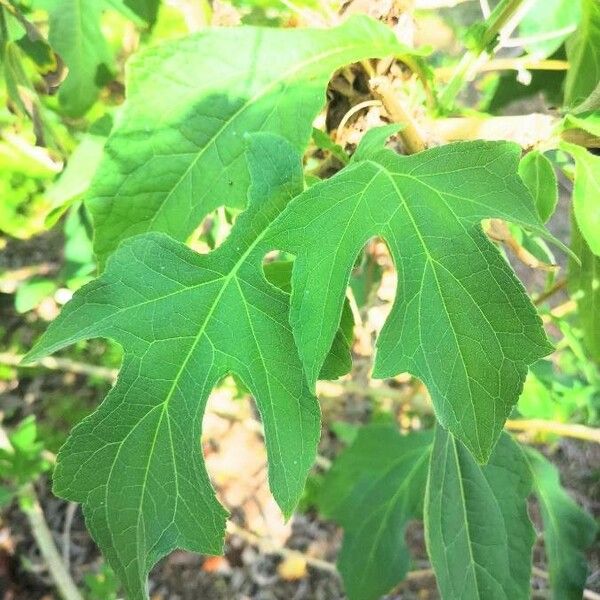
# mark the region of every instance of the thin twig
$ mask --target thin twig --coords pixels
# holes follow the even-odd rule
[[[562,437],[566,437],[588,441],[600,444],[600,428],[594,428],[578,424],[572,424],[543,420],[545,419],[509,419],[506,423],[506,429],[514,431],[537,432],[542,432],[555,434]]]
[[[62,558],[66,568],[68,571],[70,568],[70,536],[73,519],[78,506],[78,504],[74,502],[68,502],[65,513],[65,519],[63,528],[62,543]]]
[[[47,524],[41,507],[33,486],[29,484],[22,493],[24,510],[26,516],[29,522],[32,534],[49,570],[51,576],[59,592],[65,600],[84,600],[69,573],[62,561],[53,539],[52,534]]]
[[[118,369],[96,366],[64,358],[45,357],[33,363],[25,365],[20,364],[25,355],[19,355],[6,352],[0,352],[0,364],[26,369],[39,367],[43,367],[49,370],[60,371],[93,376],[110,381],[116,380],[118,373]]]
[[[353,116],[358,112],[366,108],[377,106],[381,106],[382,102],[378,100],[366,100],[355,105],[350,108],[344,115],[337,128],[336,135],[336,143],[340,144],[342,134],[345,127],[349,120]]]
[[[293,558],[298,557],[304,560],[306,564],[317,569],[330,573],[338,577],[340,576],[335,564],[325,560],[316,558],[304,553],[286,548],[275,544],[268,539],[261,537],[256,534],[229,521],[227,525],[227,530],[230,535],[234,535],[239,537],[248,543],[259,548],[264,554],[276,554],[285,558]],[[404,581],[417,581],[426,578],[433,577],[434,573],[432,569],[420,569],[407,572]]]
[[[501,58],[493,59],[479,66],[478,72],[484,72],[508,70],[520,71],[525,70],[561,71],[568,70],[569,66],[569,62],[564,60],[551,59],[541,60],[532,59],[527,57],[519,57],[515,58]],[[438,79],[443,80],[447,79],[452,76],[453,69],[446,67],[435,68],[435,74]]]
[[[545,41],[568,36],[576,30],[576,25],[572,25],[560,29],[526,37],[514,38],[507,39],[503,42],[502,46],[506,48],[511,47],[521,47],[543,41]]]
[[[534,305],[538,306],[540,305],[555,294],[565,288],[568,282],[567,278],[563,278],[555,282],[549,289],[542,293],[533,300]]]

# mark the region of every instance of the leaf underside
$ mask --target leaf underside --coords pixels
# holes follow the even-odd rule
[[[423,380],[430,391],[438,420],[461,440],[481,463],[487,460],[520,393],[528,366],[552,350],[537,314],[523,288],[508,265],[481,230],[481,219],[495,217],[518,223],[546,237],[530,196],[517,174],[519,147],[507,142],[471,142],[452,144],[407,157],[382,149],[389,127],[369,131],[348,167],[327,181],[315,185],[293,200],[271,227],[269,245],[296,255],[293,271],[290,321],[310,386],[314,386],[340,321],[340,313],[353,264],[362,247],[374,235],[385,239],[399,274],[396,301],[377,342],[374,377],[385,378],[407,371]]]
[[[111,257],[103,275],[78,291],[27,357],[30,362],[83,338],[102,337],[114,339],[124,347],[124,358],[118,381],[98,410],[76,427],[60,452],[54,480],[55,494],[82,503],[90,531],[124,584],[130,599],[145,598],[146,574],[159,558],[177,547],[212,554],[221,553],[226,513],[216,500],[206,472],[200,448],[202,414],[211,389],[228,373],[235,373],[255,397],[265,429],[271,491],[285,514],[290,516],[303,490],[306,476],[313,463],[320,432],[320,415],[317,400],[308,388],[288,321],[289,295],[265,280],[261,263],[265,252],[260,243],[266,226],[304,185],[300,158],[286,140],[267,134],[255,134],[247,151],[252,180],[249,209],[240,217],[226,242],[211,254],[199,255],[164,234],[150,233],[125,241]]]

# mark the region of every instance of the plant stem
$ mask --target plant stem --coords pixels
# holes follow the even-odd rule
[[[381,101],[384,107],[393,121],[404,124],[404,128],[400,130],[399,134],[409,154],[413,154],[421,151],[425,149],[426,145],[418,126],[412,117],[405,109],[392,88],[388,79],[384,77],[375,77],[370,80],[369,84],[372,91]]]
[[[84,600],[74,582],[62,561],[53,539],[52,534],[47,524],[41,507],[33,486],[29,483],[20,494],[22,508],[29,522],[32,534],[57,588],[64,600]]]
[[[26,369],[41,367],[51,370],[94,376],[110,381],[114,381],[118,374],[118,369],[114,369],[92,365],[63,358],[45,357],[33,364],[23,365],[21,363],[24,355],[18,355],[7,352],[0,352],[0,364]]]
[[[549,59],[545,60],[538,60],[527,57],[519,57],[515,58],[499,58],[490,60],[479,67],[479,72],[511,70],[519,71],[524,70],[563,71],[569,69],[569,62],[564,60]],[[451,77],[453,73],[452,68],[443,67],[435,69],[435,74],[437,78],[443,80]]]
[[[589,441],[600,444],[600,428],[594,428],[581,425],[556,422],[539,419],[509,420],[506,423],[506,429],[514,431],[539,432],[550,433],[565,437]]]
[[[502,45],[503,40],[509,36],[532,5],[533,0],[502,0],[486,21],[486,27],[475,50],[469,50],[464,54],[447,86],[441,92],[439,102],[442,109],[451,110],[460,91],[476,70],[480,63],[487,62],[495,50],[490,49],[497,38],[501,39],[497,47]]]

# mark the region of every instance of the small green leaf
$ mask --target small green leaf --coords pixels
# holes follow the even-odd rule
[[[127,18],[139,24],[153,25],[155,23],[160,5],[160,0],[104,0],[105,3],[123,14]]]
[[[596,0],[582,0],[583,9],[580,24],[577,30],[567,42],[566,47],[569,64],[565,84],[565,106],[571,106],[578,105],[590,96],[600,81],[600,3]]]
[[[346,164],[349,162],[350,158],[343,148],[332,140],[327,133],[317,128],[313,128],[312,135],[313,140],[316,146],[321,149],[329,152],[339,160],[342,164]]]
[[[593,518],[576,504],[561,486],[557,469],[538,452],[530,448],[526,448],[525,453],[533,476],[534,490],[539,502],[543,520],[545,549],[548,561],[552,594],[553,600],[581,600],[586,580],[588,569],[584,552],[594,541],[598,528]]]
[[[37,307],[41,303],[43,299],[53,294],[57,288],[57,284],[53,281],[49,279],[33,279],[20,285],[15,295],[15,308],[17,312],[22,314],[32,310]]]
[[[13,498],[15,494],[11,490],[4,486],[0,485],[0,509],[5,507],[9,505]]]
[[[113,58],[101,29],[101,18],[105,6],[103,0],[37,0],[38,4],[47,7],[49,14],[49,42],[62,58],[68,68],[68,75],[60,87],[59,100],[64,111],[68,116],[79,117],[86,113],[98,97],[100,90],[112,76]]]
[[[547,222],[554,212],[558,199],[558,191],[556,175],[554,169],[550,160],[537,150],[533,150],[525,155],[521,160],[519,164],[519,175],[529,190],[533,197],[539,216],[543,223]]]
[[[162,231],[184,242],[209,212],[220,205],[241,208],[245,205],[249,179],[244,153],[244,132],[267,131],[283,135],[301,152],[310,139],[313,121],[325,102],[326,85],[335,69],[365,58],[408,53],[389,28],[366,17],[356,16],[337,28],[279,30],[271,28],[247,27],[209,29],[184,39],[151,48],[135,56],[128,67],[127,100],[118,125],[108,141],[104,158],[90,193],[89,205],[96,229],[95,249],[101,265],[122,239],[147,231]]]
[[[71,154],[65,168],[55,182],[46,192],[47,197],[52,203],[52,207],[45,221],[47,227],[52,227],[70,206],[87,192],[88,188],[101,160],[104,146],[112,124],[110,116],[106,115],[92,125],[90,129]]]
[[[519,24],[519,36],[532,39],[523,46],[527,53],[539,58],[546,58],[553,54],[563,43],[579,23],[581,16],[581,5],[579,1],[565,0],[535,0],[532,4]]]
[[[84,338],[109,337],[123,346],[125,354],[118,381],[98,410],[78,425],[59,454],[53,489],[60,496],[82,503],[89,529],[133,600],[146,598],[146,575],[157,560],[177,547],[205,553],[221,553],[226,513],[218,503],[207,476],[200,448],[202,416],[210,390],[227,374],[234,372],[255,397],[264,425],[271,491],[287,517],[291,514],[302,493],[307,474],[314,461],[320,430],[319,405],[307,385],[288,322],[289,296],[263,278],[262,262],[266,250],[262,243],[265,227],[302,188],[303,177],[300,157],[285,139],[268,134],[255,134],[247,150],[251,179],[249,207],[239,218],[226,241],[215,251],[202,256],[163,234],[155,232],[130,238],[112,255],[102,276],[79,290],[26,358],[30,362]]]
[[[348,596],[352,600],[376,600],[395,586],[404,578],[410,563],[410,556],[405,540],[406,526],[410,520],[421,518],[432,439],[430,431],[401,436],[394,425],[370,425],[360,429],[353,444],[339,456],[322,484],[319,506],[325,516],[333,519],[344,528],[344,539],[338,562]]]
[[[572,249],[579,259],[580,263],[574,260],[569,262],[569,289],[577,304],[577,310],[582,331],[584,344],[590,356],[600,363],[600,256],[594,254],[580,232],[577,224],[573,218],[571,230],[571,245]],[[594,201],[598,202],[600,198],[596,197]]]
[[[481,231],[481,219],[496,217],[517,223],[547,237],[529,194],[517,175],[520,148],[507,142],[474,142],[445,145],[410,157],[400,156],[380,147],[390,130],[385,127],[384,133],[375,129],[366,135],[350,165],[328,180],[313,186],[293,200],[271,228],[270,245],[296,255],[292,277],[291,322],[310,386],[314,386],[337,330],[351,270],[361,249],[373,235],[385,238],[398,271],[398,290],[395,304],[378,339],[374,377],[385,378],[407,371],[423,380],[431,394],[438,419],[466,444],[479,461],[486,461],[521,390],[528,366],[551,351],[538,315],[509,266]]]
[[[573,208],[578,227],[584,239],[593,253],[600,257],[600,157],[592,155],[587,149],[572,143],[561,142],[560,147],[574,158],[576,164],[573,194]]]
[[[527,512],[527,500],[532,484],[530,472],[521,449],[506,432],[502,434],[487,465],[481,466],[476,463],[464,446],[449,433],[438,426],[435,435],[425,501],[425,527],[428,552],[434,569],[442,598],[447,600],[528,600],[530,596],[530,582],[532,551],[535,534]]]
[[[38,432],[35,418],[31,416],[21,421],[15,429],[8,434],[9,445],[5,448],[0,448],[0,477],[20,487],[35,480],[42,473],[48,470],[49,465],[42,455],[44,444],[38,440]]]

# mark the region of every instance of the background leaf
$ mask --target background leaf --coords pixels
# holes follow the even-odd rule
[[[103,0],[38,0],[38,4],[46,7],[49,12],[49,42],[68,66],[68,75],[60,86],[59,100],[64,111],[68,116],[77,117],[84,115],[96,100],[102,87],[112,78],[113,58],[101,29],[101,18],[105,6]]]
[[[545,58],[553,54],[562,44],[579,22],[581,15],[581,5],[579,1],[565,0],[535,0],[521,21],[518,29],[521,37],[529,38],[544,37],[548,38],[535,41],[531,41],[524,45],[525,50],[536,57]]]
[[[557,469],[538,452],[531,448],[526,448],[525,453],[533,476],[534,490],[539,502],[544,526],[544,541],[549,567],[552,596],[553,600],[581,600],[588,570],[584,551],[593,542],[597,532],[597,526],[593,518],[578,506],[561,486]]]
[[[597,86],[600,79],[600,3],[596,0],[582,0],[583,11],[579,28],[567,42],[566,47],[569,64],[565,84],[565,106],[577,105],[587,99]]]
[[[572,197],[574,214],[580,231],[584,239],[593,253],[600,257],[600,203],[598,199],[600,195],[600,158],[590,153],[587,149],[572,143],[561,142],[561,148],[570,154],[575,159],[575,171],[573,193]]]
[[[571,239],[571,246],[581,263],[571,259],[569,265],[569,286],[571,293],[576,301],[580,325],[582,329],[584,344],[591,357],[600,362],[600,257],[593,253],[580,232],[577,223],[572,218]]]
[[[535,534],[527,513],[527,500],[532,484],[530,472],[521,449],[506,432],[502,434],[487,465],[481,466],[476,463],[464,446],[449,433],[438,426],[435,433],[425,503],[425,528],[428,552],[436,575],[439,590],[443,599],[525,600],[530,598],[531,555]]]
[[[368,425],[360,429],[356,441],[338,457],[323,483],[319,500],[319,507],[327,517],[332,518],[344,528],[344,540],[338,560],[338,569],[342,575],[346,592],[351,600],[376,600],[402,580],[409,567],[410,557],[405,540],[406,526],[411,519],[421,519],[432,437],[430,432],[417,433],[401,436],[394,425]]]
[[[519,175],[529,190],[533,197],[540,218],[543,222],[547,222],[554,212],[558,201],[558,191],[556,175],[551,162],[540,151],[534,150],[527,153],[521,160],[519,164]]]

